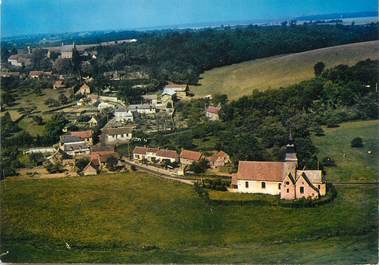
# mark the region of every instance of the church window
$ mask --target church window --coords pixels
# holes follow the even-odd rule
[[[261,182],[261,188],[264,189],[266,188],[266,183],[265,182]]]
[[[246,181],[245,184],[245,188],[249,188],[249,182]]]
[[[287,180],[286,185],[289,185],[289,182]]]
[[[322,186],[318,185],[318,189],[322,188],[320,187]]]
[[[300,187],[300,193],[303,194],[304,192],[304,187]]]
[[[281,187],[281,183],[278,184],[278,188],[280,191]]]
[[[289,189],[287,189],[287,193],[289,193]]]

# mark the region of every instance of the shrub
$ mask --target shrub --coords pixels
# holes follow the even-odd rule
[[[322,160],[322,165],[326,167],[335,167],[336,165],[335,161],[330,157],[324,157]]]
[[[62,164],[56,163],[58,164],[53,164],[49,162],[49,163],[46,164],[45,167],[49,173],[60,173],[65,171],[65,170]]]
[[[225,191],[228,189],[226,188],[230,186],[230,181],[228,180],[223,180],[219,178],[215,179],[205,179],[202,181],[202,185],[204,188],[216,190],[221,191]]]
[[[356,148],[364,147],[363,146],[363,142],[362,138],[358,137],[354,138],[351,142],[351,147]]]
[[[87,158],[82,158],[77,160],[76,159],[75,164],[77,168],[78,172],[80,172],[88,165],[89,161],[89,159]]]

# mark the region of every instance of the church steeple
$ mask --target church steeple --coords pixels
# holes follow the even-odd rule
[[[288,142],[286,146],[286,150],[285,161],[288,162],[296,162],[298,161],[296,153],[294,141],[292,135],[291,129],[290,129]]]

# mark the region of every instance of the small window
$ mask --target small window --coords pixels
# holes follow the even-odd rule
[[[245,184],[245,188],[249,188],[249,184],[246,180]]]
[[[300,187],[300,193],[303,194],[304,192],[304,187]]]
[[[261,188],[264,189],[266,188],[266,183],[265,182],[261,182]]]
[[[321,188],[321,186],[319,184],[318,187],[319,191]]]
[[[289,193],[289,189],[287,189],[287,193]]]
[[[281,187],[281,183],[278,184],[278,188],[280,191]]]
[[[289,182],[288,181],[284,184],[289,185]]]

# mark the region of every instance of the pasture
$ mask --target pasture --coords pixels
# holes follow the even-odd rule
[[[251,94],[254,89],[263,90],[280,88],[289,86],[314,77],[314,73],[313,66],[320,61],[324,62],[326,68],[330,68],[340,64],[352,65],[360,61],[368,58],[373,59],[379,59],[379,41],[371,41],[337,46],[297,53],[254,60],[232,65],[217,68],[207,71],[201,75],[200,86],[190,86],[196,97],[203,97],[210,94],[224,94],[228,95],[229,99],[236,99],[242,96]]]
[[[324,128],[325,132],[325,136],[313,136],[312,139],[319,152],[317,156],[321,159],[327,156],[331,157],[336,162],[336,167],[328,167],[326,168],[329,180],[333,182],[363,182],[367,181],[372,182],[378,180],[379,156],[379,120],[372,120],[368,121],[359,121],[342,123],[339,128]],[[362,137],[364,145],[362,148],[351,148],[351,140],[356,137]]]
[[[377,186],[338,186],[338,196],[332,203],[314,208],[292,209],[271,206],[253,205],[246,206],[236,205],[211,205],[199,197],[192,187],[182,184],[141,173],[132,172],[121,174],[34,180],[18,180],[9,178],[1,182],[1,200],[2,210],[1,221],[2,237],[1,252],[10,251],[1,259],[6,262],[92,262],[121,263],[273,263],[377,263]]]

